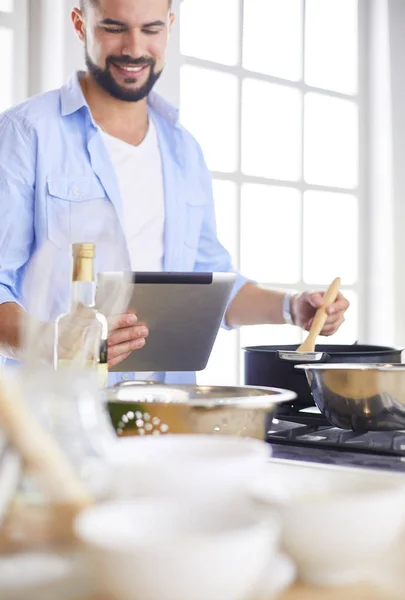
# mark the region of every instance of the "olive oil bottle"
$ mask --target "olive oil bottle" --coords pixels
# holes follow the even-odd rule
[[[54,350],[54,369],[64,368],[81,369],[91,368],[99,371],[99,384],[103,386],[107,385],[108,369],[107,357],[108,325],[106,317],[96,309],[96,286],[94,270],[95,244],[91,243],[80,243],[72,245],[73,261],[71,292],[71,303],[69,312],[61,315],[57,318],[55,325]]]

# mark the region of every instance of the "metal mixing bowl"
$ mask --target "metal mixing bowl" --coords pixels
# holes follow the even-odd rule
[[[332,425],[345,429],[350,429],[361,432],[399,430],[405,429],[405,364],[392,365],[388,364],[324,364],[297,365],[296,368],[304,370],[308,380],[314,400],[319,409]]]
[[[201,434],[211,433],[241,436],[264,439],[266,431],[266,424],[275,413],[278,405],[284,402],[291,402],[296,396],[294,392],[277,388],[204,386],[192,385],[170,385],[133,382],[125,382],[107,390],[107,402],[111,418],[116,431],[120,436],[133,435],[157,435],[169,433],[184,434],[196,433]]]

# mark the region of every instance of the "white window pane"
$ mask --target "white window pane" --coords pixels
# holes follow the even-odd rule
[[[358,243],[359,229],[358,202],[357,198],[351,195],[325,192],[311,191],[304,194],[304,281],[311,283],[323,283],[328,284],[336,277],[341,277],[344,284],[352,284],[357,281],[358,273]]]
[[[243,84],[242,121],[242,169],[245,174],[249,175],[276,179],[297,181],[301,176],[301,95],[298,90],[285,86],[250,79],[246,79]]]
[[[228,331],[221,329],[219,332],[207,366],[205,370],[197,373],[197,383],[200,385],[238,385],[238,380],[239,347],[238,340],[238,331]]]
[[[329,186],[347,188],[355,188],[358,183],[358,113],[356,103],[316,93],[308,93],[305,97],[305,129],[304,152],[304,175],[307,183]]]
[[[354,291],[342,289],[342,293],[350,301],[350,306],[345,315],[345,321],[336,333],[332,336],[326,337],[321,335],[318,339],[318,343],[323,344],[352,344],[358,341],[359,336],[358,301],[358,296]]]
[[[358,78],[358,0],[306,0],[306,26],[305,79],[309,85],[338,91],[344,93],[353,94],[357,92]]]
[[[0,27],[0,51],[2,70],[0,92],[0,112],[4,111],[12,105],[13,101],[13,74],[14,70],[13,66],[14,64],[13,41],[13,30],[6,28]]]
[[[254,184],[245,184],[242,188],[241,233],[241,271],[247,276],[262,283],[295,283],[300,280],[301,270],[301,196],[297,190],[287,188]]]
[[[238,209],[237,188],[236,184],[230,181],[220,180],[213,180],[213,187],[215,206],[217,229],[218,238],[221,243],[230,253],[232,257],[233,266],[238,267]]]
[[[244,20],[243,66],[247,69],[261,73],[296,81],[302,77],[302,0],[245,0]]]
[[[14,7],[14,0],[0,0],[0,12],[6,12],[10,13],[13,11]]]
[[[182,54],[227,65],[237,65],[239,56],[239,20],[240,10],[238,0],[189,0],[181,3],[180,28],[180,41]]]
[[[238,155],[238,81],[235,76],[217,71],[186,65],[181,68],[181,94],[180,98],[181,110],[181,122],[197,139],[202,146],[207,163],[210,169],[222,172],[233,172],[237,169]]]

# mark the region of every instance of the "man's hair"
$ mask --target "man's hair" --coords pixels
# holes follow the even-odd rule
[[[93,4],[93,0],[84,0],[80,0],[80,8],[82,11],[86,8],[85,7],[89,1],[91,1]]]
[[[83,12],[87,6],[88,5],[95,5],[97,1],[98,0],[80,0],[80,7]]]
[[[82,11],[84,11],[87,5],[94,5],[96,4],[98,0],[80,0],[80,7]],[[169,2],[169,9],[173,8],[172,7],[172,1],[174,0],[168,0]]]

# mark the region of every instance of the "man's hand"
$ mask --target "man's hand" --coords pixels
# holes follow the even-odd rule
[[[127,358],[133,351],[144,347],[149,333],[148,329],[143,325],[137,325],[137,317],[133,314],[125,314],[115,320],[113,328],[109,335],[108,342],[108,364],[109,368],[115,366]]]
[[[303,292],[292,297],[292,315],[294,324],[308,331],[310,328],[317,309],[323,305],[324,292]],[[328,317],[321,334],[325,336],[331,336],[336,332],[345,320],[344,314],[349,306],[349,302],[340,292],[334,303],[326,310]]]

